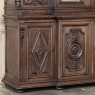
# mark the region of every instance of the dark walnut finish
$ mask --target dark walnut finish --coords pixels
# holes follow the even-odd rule
[[[94,83],[95,81],[95,0],[82,0],[78,1],[60,0],[5,0],[5,15],[4,13],[6,32],[6,63],[5,76],[3,80],[2,81],[6,84],[16,89],[34,88],[37,87],[58,86],[72,85],[77,84],[90,83]]]

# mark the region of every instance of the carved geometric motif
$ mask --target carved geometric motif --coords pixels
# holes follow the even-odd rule
[[[68,61],[66,65],[66,67],[69,69],[67,70],[73,71],[77,70],[81,70],[84,65],[82,63],[78,62],[80,59],[82,55],[83,51],[80,41],[79,36],[80,33],[83,34],[82,30],[79,28],[72,28],[74,29],[69,29],[68,34],[67,32],[67,36],[70,36],[71,38],[71,39],[68,44],[68,55],[71,61]]]
[[[37,47],[36,47],[34,52],[35,52],[39,62],[40,64],[42,62],[43,58],[45,55],[46,51],[42,44],[41,43],[41,39],[39,39],[37,43]]]
[[[47,59],[48,61],[47,55],[48,53],[47,46],[48,48],[47,44],[48,46],[45,35],[44,36],[44,31],[46,30],[38,30],[36,35],[34,39],[35,39],[35,41],[33,45],[32,51],[31,52],[33,57],[34,63],[31,63],[33,66],[34,64],[35,72],[38,72],[34,74],[38,74],[47,73],[47,69],[46,71],[47,67],[46,68],[47,64]]]

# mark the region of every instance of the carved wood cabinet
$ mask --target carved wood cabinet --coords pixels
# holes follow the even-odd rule
[[[37,87],[58,86],[72,85],[76,84],[93,83],[95,82],[95,0],[5,0],[5,8],[4,6],[5,12],[4,17],[5,21],[6,35],[6,53],[5,76],[2,81],[6,84],[16,89],[34,88]]]

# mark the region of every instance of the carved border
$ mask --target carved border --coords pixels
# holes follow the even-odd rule
[[[90,12],[94,10],[90,9],[81,9],[75,8],[77,9],[63,9],[55,10],[55,13],[67,13],[72,12],[76,13],[83,12]]]
[[[28,15],[19,15],[19,18],[23,19],[27,19],[32,18],[32,19],[37,18],[39,19],[44,18],[55,18],[59,19],[68,18],[66,19],[71,18],[75,18],[73,19],[78,18],[91,18],[89,19],[93,18],[91,19],[95,18],[95,14],[79,14],[75,15],[74,14],[70,15],[60,15],[56,16],[52,15],[34,15],[36,16]]]

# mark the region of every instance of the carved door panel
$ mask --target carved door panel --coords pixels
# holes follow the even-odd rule
[[[54,72],[54,50],[55,46],[54,37],[55,28],[53,27],[55,27],[53,22],[52,21],[50,22],[43,22],[31,23],[27,23],[27,38],[26,36],[27,42],[27,64],[26,68],[27,66],[27,70],[26,73],[27,71],[26,81],[29,81],[34,83],[36,82],[40,82],[47,83],[51,81],[53,84]]]
[[[93,35],[92,22],[86,21],[88,22],[76,21],[71,21],[69,22],[60,22],[59,27],[60,27],[59,30],[60,31],[59,36],[59,43],[58,47],[59,51],[58,68],[58,78],[59,80],[63,80],[67,81],[67,79],[69,84],[69,80],[71,80],[75,82],[74,80],[78,80],[83,79],[86,81],[89,78],[93,76]]]
[[[50,7],[50,5],[50,3],[51,5],[50,0],[21,0],[21,6],[23,7],[27,7],[25,8],[29,7],[36,8],[40,8],[47,7],[45,8]]]

